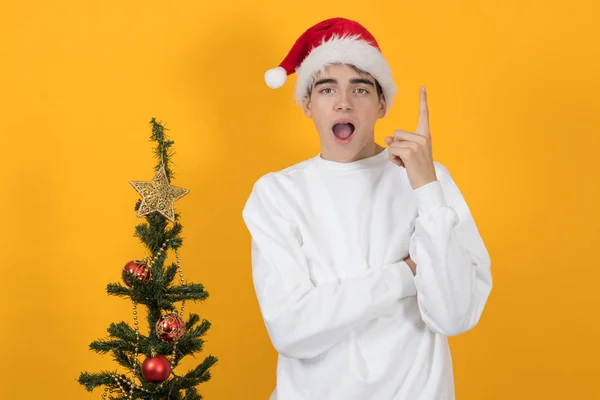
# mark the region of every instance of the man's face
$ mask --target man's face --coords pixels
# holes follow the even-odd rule
[[[376,146],[374,139],[374,126],[377,120],[385,115],[385,105],[384,100],[379,98],[375,84],[375,80],[370,74],[361,74],[343,63],[326,67],[324,72],[318,75],[309,97],[304,101],[304,110],[307,117],[312,118],[319,133],[323,158],[340,162],[352,162],[375,154]]]

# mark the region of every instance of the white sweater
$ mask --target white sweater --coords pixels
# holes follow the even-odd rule
[[[285,400],[445,400],[454,398],[453,370],[447,337],[464,332],[477,325],[492,287],[489,256],[465,201],[447,169],[438,162],[434,162],[438,180],[413,191],[404,169],[390,162],[386,149],[376,155],[353,163],[336,163],[317,156],[280,171],[263,175],[255,184],[243,211],[243,217],[252,238],[252,263],[254,287],[269,336],[278,353],[277,384],[270,399]],[[410,256],[417,266],[417,276],[413,275],[403,258]]]

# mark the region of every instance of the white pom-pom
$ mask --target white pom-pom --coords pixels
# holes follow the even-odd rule
[[[287,74],[286,70],[282,67],[277,67],[266,71],[265,76],[265,81],[268,87],[275,89],[281,87],[285,82],[287,78]]]

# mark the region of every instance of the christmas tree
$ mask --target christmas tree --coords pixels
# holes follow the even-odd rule
[[[187,194],[188,190],[169,185],[173,174],[170,166],[174,141],[166,138],[165,127],[153,118],[150,122],[152,129],[151,140],[156,142],[155,156],[158,160],[153,180],[148,182],[134,181],[129,182],[141,197],[134,206],[138,217],[145,217],[145,223],[135,226],[135,235],[145,246],[147,257],[127,262],[120,273],[123,283],[110,283],[107,287],[107,294],[129,299],[133,304],[132,326],[125,322],[112,323],[108,329],[109,337],[91,342],[90,349],[100,354],[112,353],[113,360],[124,368],[126,372],[104,371],[97,373],[82,372],[77,381],[90,392],[95,388],[104,386],[102,398],[107,399],[197,400],[203,398],[198,392],[196,386],[211,379],[209,369],[217,362],[217,358],[209,355],[193,369],[182,375],[176,374],[175,369],[182,358],[202,350],[204,342],[202,338],[210,328],[210,323],[192,312],[184,322],[185,301],[202,302],[209,296],[202,285],[185,282],[178,250],[182,245],[182,227],[174,210],[174,202]],[[149,330],[147,336],[140,332],[141,308],[145,308]],[[165,266],[166,258],[171,250],[177,258],[171,265]]]

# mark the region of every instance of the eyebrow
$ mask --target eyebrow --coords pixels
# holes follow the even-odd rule
[[[338,83],[336,79],[328,78],[323,78],[325,79],[321,79],[316,82],[315,81],[314,87],[325,84],[331,84],[329,83],[336,84]]]
[[[373,87],[375,87],[374,83],[371,81],[367,79],[363,78],[354,78],[350,80],[351,85],[352,84],[360,84],[360,83],[369,85]],[[338,80],[331,78],[325,78],[317,81],[314,85],[314,87],[325,84],[338,84]]]
[[[356,84],[360,83],[369,85],[373,87],[375,87],[374,83],[371,81],[367,79],[363,78],[356,78],[350,80],[350,83],[355,84]]]

